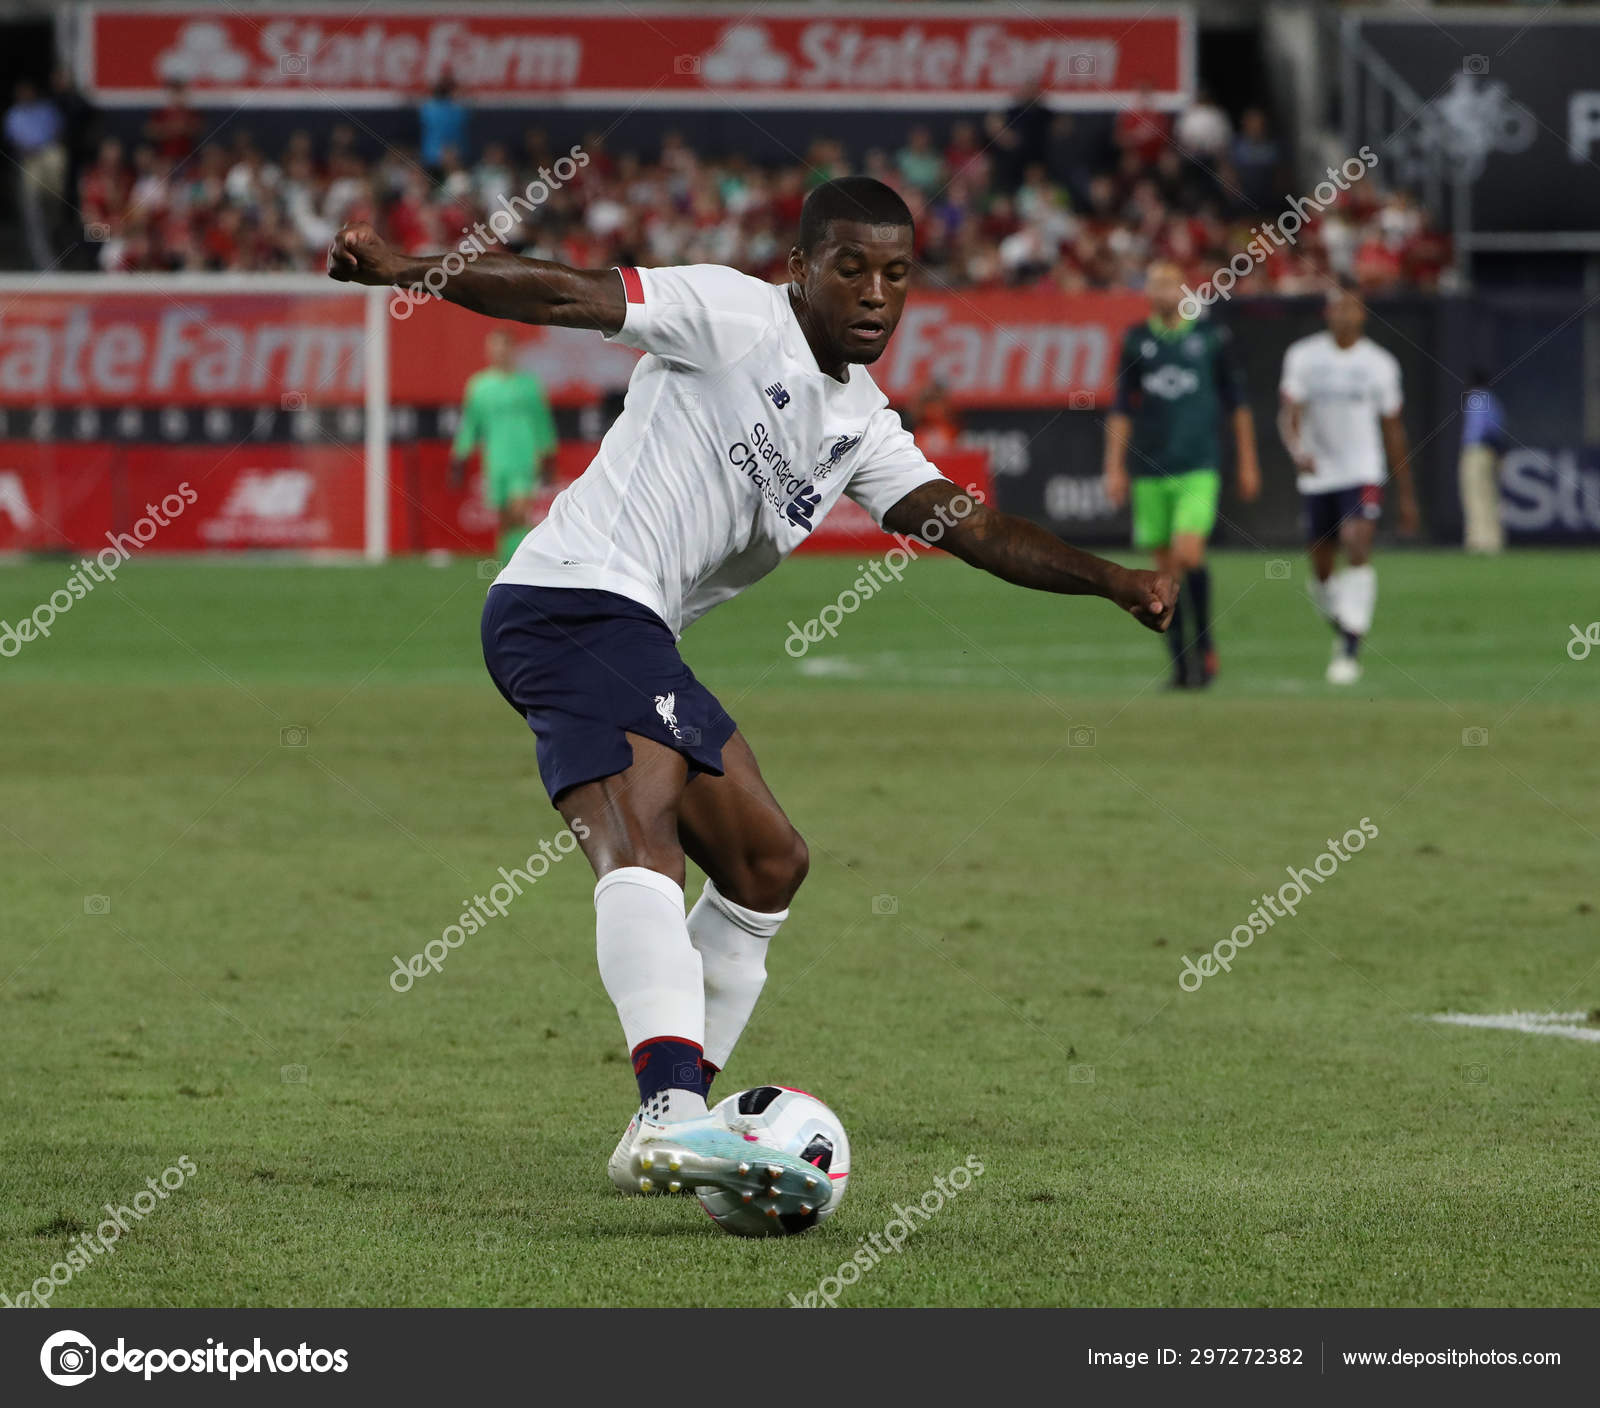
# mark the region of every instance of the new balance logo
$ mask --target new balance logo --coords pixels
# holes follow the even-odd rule
[[[791,399],[790,393],[779,383],[775,383],[766,389],[765,393],[773,402],[776,408],[781,410],[789,404]]]

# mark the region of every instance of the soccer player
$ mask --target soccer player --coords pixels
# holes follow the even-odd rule
[[[1420,519],[1409,468],[1407,440],[1401,419],[1402,399],[1400,367],[1393,355],[1364,336],[1366,308],[1359,290],[1346,285],[1330,292],[1326,309],[1328,330],[1294,342],[1285,354],[1280,385],[1279,434],[1296,466],[1305,508],[1312,574],[1308,587],[1315,607],[1332,625],[1337,636],[1325,679],[1336,685],[1352,685],[1362,677],[1359,649],[1372,624],[1378,584],[1371,558],[1376,525],[1382,510],[1385,457],[1397,483],[1401,533],[1415,535]],[[1335,571],[1341,550],[1348,565]]]
[[[1206,687],[1217,675],[1218,659],[1211,631],[1211,588],[1204,547],[1216,521],[1221,482],[1220,424],[1225,411],[1232,420],[1239,497],[1248,502],[1257,496],[1260,481],[1253,421],[1227,328],[1182,317],[1182,272],[1174,262],[1158,261],[1147,270],[1146,285],[1152,316],[1128,330],[1122,345],[1114,409],[1107,419],[1103,474],[1108,499],[1118,507],[1132,494],[1133,546],[1153,553],[1158,571],[1182,581],[1187,590],[1166,636],[1173,663],[1172,688]]]
[[[554,455],[558,442],[554,423],[542,386],[534,376],[516,369],[514,340],[503,330],[494,330],[486,338],[487,367],[471,376],[467,384],[458,431],[452,449],[451,482],[460,483],[465,461],[475,447],[481,447],[482,488],[486,504],[495,511],[499,524],[499,552],[502,562],[508,561],[527,530],[531,499],[543,472],[546,461]]]
[[[785,285],[772,285],[719,265],[584,270],[494,252],[445,280],[444,297],[489,316],[593,330],[641,351],[622,409],[585,473],[558,496],[547,519],[528,535],[487,596],[481,630],[487,666],[501,693],[534,730],[541,780],[593,866],[599,972],[620,1018],[642,1102],[607,1169],[623,1193],[708,1186],[755,1198],[771,1215],[806,1214],[828,1196],[811,1167],[709,1117],[704,1095],[747,1024],[765,980],[767,952],[808,869],[807,847],[769,790],[744,734],[679,656],[676,640],[687,625],[773,570],[846,494],[890,531],[918,536],[1013,584],[1069,595],[1101,595],[1153,630],[1168,625],[1177,585],[1157,573],[1127,569],[1068,546],[1041,527],[975,502],[924,457],[864,368],[881,357],[902,314],[913,265],[912,216],[898,194],[868,177],[822,182],[806,198]],[[341,229],[329,251],[332,277],[371,284],[413,283],[440,261],[394,251],[365,223]],[[698,900],[685,916],[686,857],[709,877]]]

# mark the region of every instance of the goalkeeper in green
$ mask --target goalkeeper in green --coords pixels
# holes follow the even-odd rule
[[[528,529],[531,498],[558,443],[555,426],[543,388],[535,376],[516,370],[512,337],[496,330],[485,339],[489,366],[473,375],[467,383],[458,431],[452,448],[451,481],[459,485],[465,472],[465,461],[476,447],[480,450],[484,499],[499,519],[498,555],[507,562]]]

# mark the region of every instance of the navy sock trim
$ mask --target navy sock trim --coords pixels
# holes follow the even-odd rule
[[[706,1085],[702,1062],[703,1049],[698,1043],[677,1037],[656,1037],[640,1042],[632,1051],[632,1062],[642,1104],[667,1089],[681,1089],[703,1095]]]

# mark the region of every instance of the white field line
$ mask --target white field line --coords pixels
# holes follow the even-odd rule
[[[1470,1027],[1510,1030],[1533,1034],[1551,1034],[1583,1041],[1600,1042],[1600,1026],[1586,1025],[1588,1013],[1581,1012],[1553,1013],[1515,1012],[1500,1014],[1445,1013],[1432,1015],[1430,1021]]]

